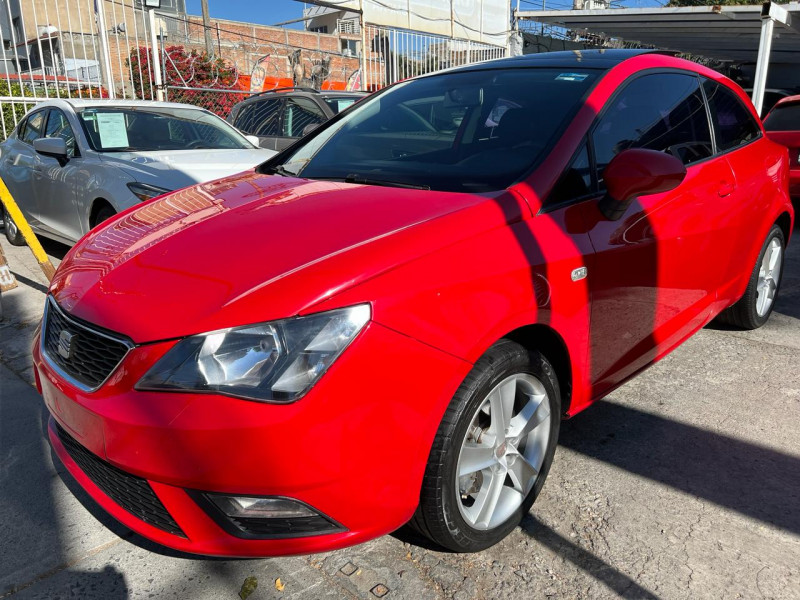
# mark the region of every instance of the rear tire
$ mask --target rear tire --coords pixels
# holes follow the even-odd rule
[[[561,417],[559,385],[553,368],[544,356],[504,338],[490,348],[475,365],[455,394],[441,422],[432,447],[423,481],[419,506],[409,525],[417,531],[440,546],[455,552],[476,552],[496,544],[510,533],[528,512],[543,486],[555,453]]]
[[[771,315],[780,287],[782,273],[785,254],[785,239],[782,229],[777,225],[773,225],[763,245],[755,266],[752,272],[745,292],[741,299],[724,311],[717,317],[717,321],[746,330],[757,329],[765,324]]]
[[[14,246],[24,246],[26,243],[22,234],[4,207],[3,206],[2,212],[5,235],[10,244]]]

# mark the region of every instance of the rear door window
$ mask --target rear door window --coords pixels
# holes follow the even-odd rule
[[[686,165],[711,157],[713,153],[709,123],[698,77],[676,73],[658,73],[637,78],[612,99],[608,108],[595,127],[593,134],[593,140],[598,180],[612,158],[621,151],[632,148],[650,149],[672,154]]]
[[[719,151],[726,151],[748,143],[758,138],[760,134],[760,128],[751,113],[738,96],[725,86],[711,80],[706,79],[703,84],[715,129],[716,144]]]
[[[280,111],[280,107],[282,102],[282,98],[271,98],[253,102],[244,106],[235,119],[234,126],[244,133],[264,137],[276,136],[280,135],[279,123]]]

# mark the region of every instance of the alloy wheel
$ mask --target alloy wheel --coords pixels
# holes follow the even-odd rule
[[[780,241],[777,237],[773,237],[768,245],[761,262],[758,277],[756,310],[759,317],[762,317],[768,313],[774,301],[777,291],[779,285],[782,265],[782,245]]]
[[[474,414],[461,445],[456,469],[456,484],[459,495],[458,505],[462,516],[469,525],[478,530],[493,529],[508,519],[522,504],[533,488],[544,461],[550,435],[550,403],[544,385],[535,377],[525,372],[509,376],[492,389]]]

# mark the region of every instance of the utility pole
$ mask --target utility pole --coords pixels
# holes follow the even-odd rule
[[[210,57],[214,55],[213,41],[212,38],[208,4],[208,0],[201,0],[201,7],[205,38],[206,53]]]

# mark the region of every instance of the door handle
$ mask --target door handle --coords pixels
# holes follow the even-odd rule
[[[728,196],[733,193],[735,188],[735,184],[728,182],[722,182],[719,187],[718,192],[719,197],[724,197]]]

